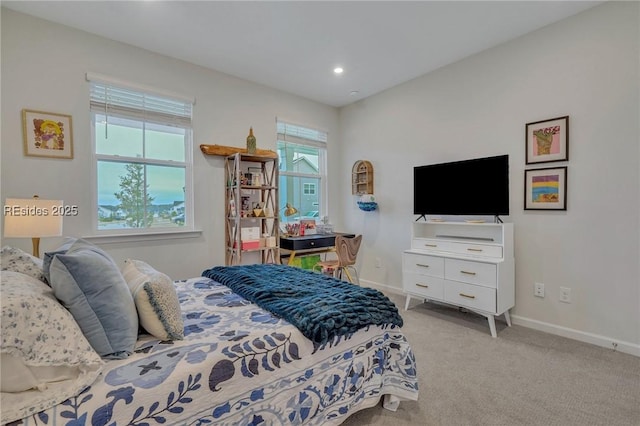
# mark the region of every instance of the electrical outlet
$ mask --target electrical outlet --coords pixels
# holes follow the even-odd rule
[[[381,258],[377,257],[375,259],[375,267],[377,268],[381,268],[382,266],[382,262]]]
[[[544,298],[544,284],[542,283],[534,283],[534,296],[542,298]]]
[[[560,302],[569,303],[571,303],[571,289],[567,287],[560,287]]]

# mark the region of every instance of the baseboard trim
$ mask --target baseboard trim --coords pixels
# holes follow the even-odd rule
[[[361,285],[365,285],[379,290],[388,292],[399,295],[403,295],[404,294],[402,288],[391,286],[372,281],[360,279],[360,281]]]
[[[511,317],[512,323],[518,325],[555,335],[591,344],[605,348],[640,357],[640,345],[605,336],[594,334],[552,324],[512,314]],[[401,288],[385,285],[377,282],[365,280],[360,280],[362,284],[383,291],[401,295],[404,294]]]
[[[516,315],[511,315],[512,323],[537,330],[583,342],[593,344],[605,348],[610,349],[640,357],[640,345],[629,342],[625,342],[614,338],[581,331],[544,322]]]

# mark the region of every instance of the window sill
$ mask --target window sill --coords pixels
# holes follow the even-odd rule
[[[196,238],[202,236],[202,230],[183,230],[179,231],[161,231],[154,233],[153,232],[141,234],[138,233],[134,234],[110,234],[86,236],[80,237],[83,239],[96,244],[105,244],[129,242],[140,242],[166,240],[192,238]]]

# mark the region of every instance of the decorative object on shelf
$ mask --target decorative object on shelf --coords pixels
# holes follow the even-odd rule
[[[567,166],[562,167],[525,170],[525,210],[567,210]]]
[[[62,200],[42,200],[36,195],[31,199],[15,199],[7,198],[4,207],[4,238],[32,238],[33,256],[39,257],[39,247],[40,237],[62,236],[63,218],[68,209],[71,215],[74,211],[66,208],[70,206],[64,206]]]
[[[260,167],[248,167],[249,183],[249,185],[254,186],[262,186],[264,183],[264,176]]]
[[[375,202],[375,197],[371,194],[363,194],[357,202],[357,204],[360,209],[364,211],[373,211],[377,209],[378,205],[376,201]]]
[[[360,160],[355,162],[352,168],[352,195],[372,194],[374,193],[373,182],[373,165],[368,161],[364,160]]]
[[[569,122],[569,116],[564,116],[541,121],[528,123],[526,125],[526,164],[542,163],[568,160]]]
[[[359,208],[364,211],[374,211],[376,210],[378,205],[377,204],[376,202],[364,202],[358,201],[357,203]]]
[[[253,130],[251,126],[250,128],[249,135],[248,135],[246,140],[247,148],[247,153],[250,154],[255,154],[256,152],[256,139],[253,133]]]
[[[23,109],[22,114],[24,153],[27,156],[32,156],[73,159],[72,129],[72,117],[69,115]]]

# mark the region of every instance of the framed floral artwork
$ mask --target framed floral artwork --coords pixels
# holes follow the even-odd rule
[[[525,170],[525,195],[524,210],[567,210],[567,166],[561,167],[538,169],[531,169]]]
[[[67,115],[47,112],[22,109],[22,116],[24,152],[27,156],[49,157],[56,158],[65,158],[69,159],[73,158],[72,123],[72,119],[71,115]]]
[[[526,164],[542,163],[568,160],[569,125],[569,116],[564,116],[541,121],[526,123]]]

